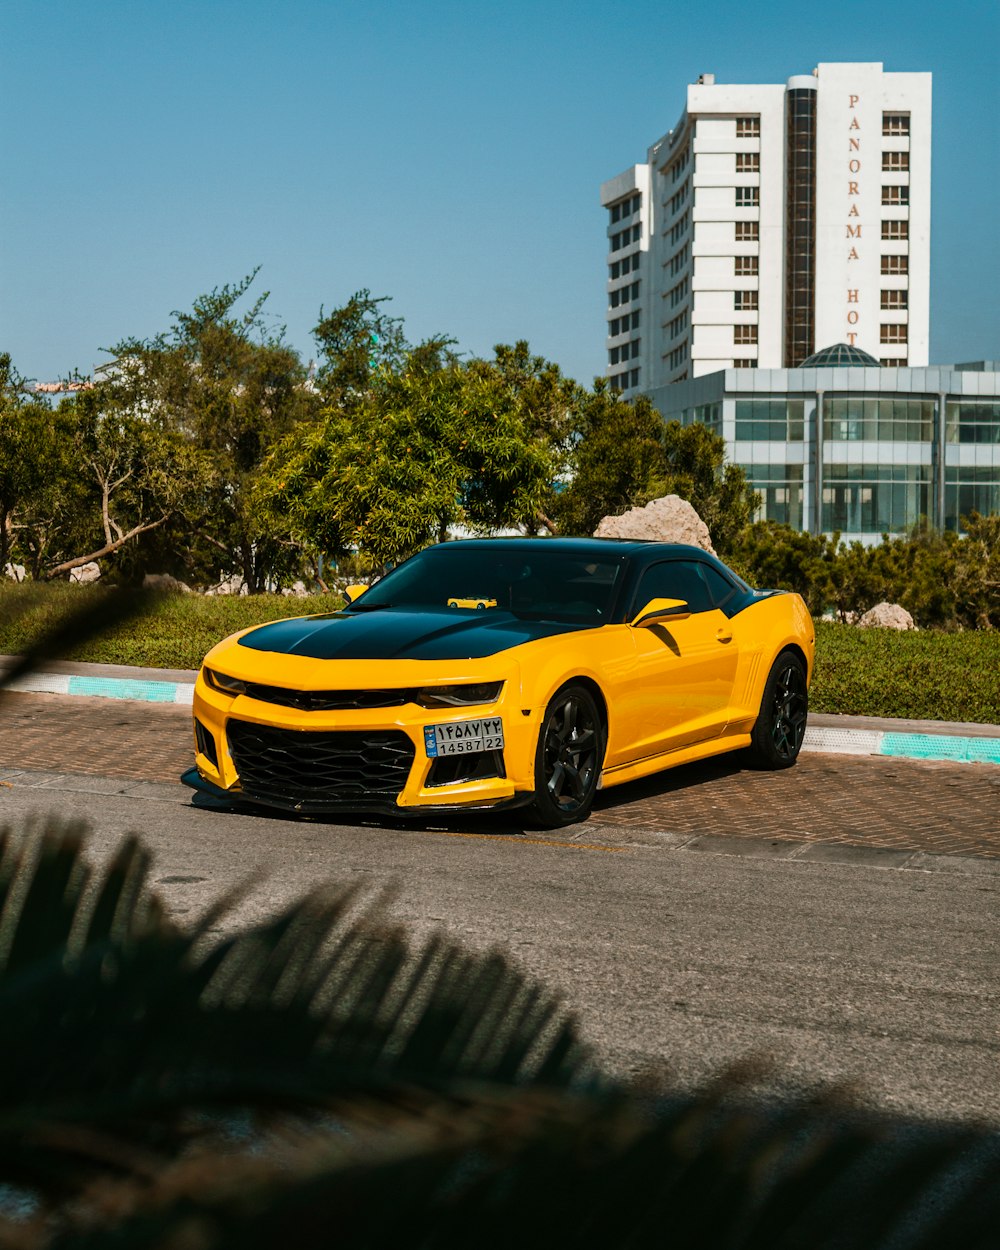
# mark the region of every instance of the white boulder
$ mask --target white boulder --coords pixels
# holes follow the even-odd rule
[[[914,630],[916,626],[910,613],[900,605],[886,602],[881,602],[864,613],[857,622],[858,626],[863,628],[876,627],[900,630]]]
[[[143,579],[143,588],[153,590],[186,593],[191,593],[191,587],[169,574],[146,574]]]
[[[101,571],[99,565],[93,561],[69,570],[69,579],[71,583],[80,584],[89,584],[97,581],[101,576]]]
[[[594,532],[594,537],[628,538],[695,545],[715,555],[708,528],[690,503],[676,495],[669,495],[652,501],[644,507],[633,508],[618,516],[605,516]]]
[[[298,580],[288,587],[282,589],[281,594],[285,597],[295,597],[300,598],[307,597],[309,592],[303,581]]]
[[[237,573],[221,581],[216,585],[209,588],[205,591],[206,596],[221,595],[248,595],[248,589],[242,575]]]
[[[8,578],[20,583],[24,581],[26,576],[25,566],[8,563],[4,569],[4,575]]]

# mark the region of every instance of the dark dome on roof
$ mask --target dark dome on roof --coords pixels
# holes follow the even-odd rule
[[[809,357],[798,367],[805,368],[840,366],[851,366],[880,367],[880,361],[859,348],[841,343],[820,350]]]

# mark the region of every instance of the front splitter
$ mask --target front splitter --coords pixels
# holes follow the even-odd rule
[[[495,802],[479,803],[474,802],[430,804],[412,807],[400,807],[395,801],[374,799],[350,800],[334,803],[327,800],[303,799],[287,799],[239,791],[225,790],[201,776],[196,767],[192,767],[179,777],[183,784],[196,791],[233,807],[266,808],[295,815],[310,816],[365,814],[387,815],[399,819],[424,819],[441,814],[485,813],[510,810],[529,805],[534,797],[532,793],[519,794]]]

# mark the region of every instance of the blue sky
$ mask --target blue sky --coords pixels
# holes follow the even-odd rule
[[[42,379],[93,368],[103,348],[127,335],[152,336],[200,293],[262,266],[257,285],[272,292],[268,308],[307,359],[320,304],[333,308],[363,286],[388,297],[412,341],[442,331],[476,354],[521,337],[584,383],[604,368],[604,221],[598,185],[637,160],[678,118],[686,84],[704,71],[730,82],[780,82],[825,60],[883,60],[887,69],[934,73],[931,362],[1000,357],[1000,86],[1000,6],[993,0],[949,4],[845,1],[824,7],[774,0],[767,5],[546,0],[466,3],[449,0],[269,0],[6,1],[0,55],[0,343],[24,374]]]

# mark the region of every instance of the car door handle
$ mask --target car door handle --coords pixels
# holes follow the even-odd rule
[[[731,641],[733,637],[732,631],[721,626],[717,631],[716,636],[718,641],[722,643],[727,643]]]

